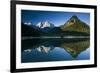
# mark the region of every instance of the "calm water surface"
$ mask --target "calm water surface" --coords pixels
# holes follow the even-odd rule
[[[90,42],[88,38],[86,39],[81,38],[83,39],[77,39],[73,38],[75,39],[32,39],[22,40],[21,55],[21,61],[22,63],[33,62],[40,62],[55,61],[62,61],[77,60],[86,60],[90,59],[90,47],[89,49],[90,45]]]

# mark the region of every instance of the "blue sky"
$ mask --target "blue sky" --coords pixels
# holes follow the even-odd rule
[[[60,12],[56,11],[58,12],[54,11],[43,11],[29,10],[21,10],[21,21],[24,22],[32,22],[34,24],[38,24],[36,23],[43,21],[41,22],[48,21],[56,26],[64,25],[64,23],[65,23],[74,15],[75,15],[81,20],[89,25],[90,25],[90,13],[84,13],[80,12],[82,13],[76,12]]]

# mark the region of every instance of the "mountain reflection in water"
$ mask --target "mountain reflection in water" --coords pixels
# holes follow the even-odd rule
[[[22,40],[21,55],[21,61],[22,63],[31,62],[43,62],[47,61],[45,62],[50,61],[61,61],[76,60],[86,60],[90,58],[90,50],[89,52],[90,47],[89,49],[90,43],[89,38],[81,38],[83,39],[79,38],[77,39],[73,38],[69,39],[71,38],[65,39],[63,38],[59,39],[61,38],[57,39],[57,38],[55,39],[32,39]]]

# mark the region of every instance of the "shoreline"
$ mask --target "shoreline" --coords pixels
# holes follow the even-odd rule
[[[62,39],[60,38],[65,39],[76,39],[80,38],[78,39],[83,38],[90,38],[90,36],[43,36],[35,37],[31,36],[33,37],[21,37],[22,40],[29,39],[55,39],[53,38],[58,39]]]

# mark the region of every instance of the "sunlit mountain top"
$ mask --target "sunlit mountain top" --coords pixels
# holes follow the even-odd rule
[[[45,27],[53,28],[55,26],[53,24],[47,21],[43,22],[39,22],[35,25],[38,27],[41,28],[47,28]]]

